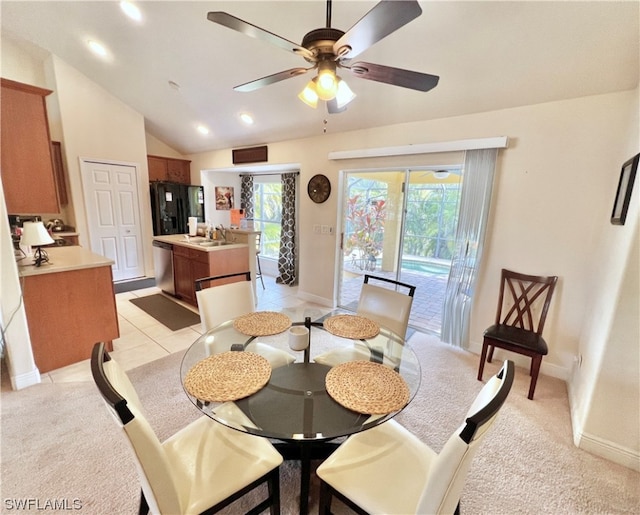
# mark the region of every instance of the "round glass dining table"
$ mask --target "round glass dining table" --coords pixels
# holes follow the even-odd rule
[[[203,334],[186,350],[181,366],[181,379],[184,387],[187,375],[197,364],[210,357],[230,351],[258,353],[269,362],[271,370],[268,382],[254,393],[242,398],[217,402],[199,399],[184,388],[190,401],[207,416],[235,430],[280,441],[276,446],[286,459],[298,459],[302,460],[300,512],[307,513],[310,469],[310,460],[328,456],[336,446],[331,440],[374,427],[394,417],[413,399],[420,385],[420,366],[416,355],[404,339],[381,327],[375,336],[356,338],[338,336],[327,330],[323,322],[333,314],[323,316],[319,309],[283,309],[277,316],[284,315],[290,319],[292,327],[303,326],[308,330],[306,349],[300,351],[292,350],[289,345],[289,329],[266,336],[253,336],[237,330],[232,319]],[[355,411],[338,402],[328,393],[325,380],[330,369],[352,361],[365,361],[379,364],[398,374],[407,391],[406,403],[383,413],[370,413]]]

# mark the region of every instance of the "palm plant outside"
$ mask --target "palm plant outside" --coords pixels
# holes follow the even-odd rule
[[[403,231],[403,243],[402,256],[421,259],[431,259],[439,261],[447,261],[451,260],[459,207],[460,184],[411,184],[408,190]],[[345,257],[351,256],[353,263],[362,270],[375,270],[376,261],[382,251],[385,220],[387,215],[387,188],[383,182],[365,179],[356,179],[349,187],[349,197],[346,204],[346,229],[344,249]]]

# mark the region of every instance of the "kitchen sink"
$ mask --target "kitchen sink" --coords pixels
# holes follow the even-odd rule
[[[197,243],[201,246],[207,247],[220,246],[227,245],[231,243],[229,242],[217,240],[206,240],[208,241],[204,241]]]

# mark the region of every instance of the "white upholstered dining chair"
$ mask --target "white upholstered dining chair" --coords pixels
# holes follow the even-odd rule
[[[254,294],[250,272],[239,273],[220,276],[214,276],[202,278],[195,281],[196,297],[203,331],[205,332],[222,323],[248,313],[255,312]],[[277,349],[270,345],[254,341],[244,349],[260,354],[268,360],[273,368],[289,364],[295,361],[295,357],[284,351]],[[227,279],[242,278],[234,282],[204,287],[204,285]]]
[[[403,344],[406,335],[413,299],[416,287],[412,285],[381,277],[365,274],[357,308],[356,314],[373,320],[382,327],[391,331],[394,335],[389,335],[388,346],[397,346],[396,334]],[[369,349],[355,341],[352,347],[329,351],[314,358],[317,363],[333,366],[349,361],[368,360],[372,357]],[[370,280],[379,281],[391,287],[385,287],[371,284]],[[394,354],[387,349],[387,359]],[[395,367],[397,363],[385,363]]]
[[[255,509],[258,514],[269,507],[271,515],[280,513],[279,468],[283,458],[268,440],[230,429],[204,416],[191,423],[161,443],[146,419],[138,396],[126,373],[105,350],[103,342],[95,344],[92,352],[91,367],[94,380],[108,408],[122,429],[132,448],[141,487],[140,513],[177,514],[215,513],[264,483],[268,484],[268,496]]]
[[[501,370],[486,383],[469,409],[465,421],[452,435],[438,454],[395,420],[390,420],[376,427],[351,436],[316,470],[321,482],[319,515],[329,514],[332,498],[336,497],[358,513],[413,514],[441,514],[458,513],[460,497],[473,458],[487,431],[491,427],[511,388],[514,376],[514,363],[506,360]],[[403,485],[399,489],[393,485]]]
[[[381,326],[389,329],[400,337],[405,338],[416,287],[409,284],[381,277],[365,274],[356,312],[357,314],[374,320]],[[371,280],[380,282],[382,285],[371,284]],[[408,290],[405,294],[402,290]]]

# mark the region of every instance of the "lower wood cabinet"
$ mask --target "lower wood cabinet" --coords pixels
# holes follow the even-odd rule
[[[46,372],[81,361],[89,359],[94,344],[99,341],[107,342],[107,349],[112,351],[112,340],[119,338],[119,327],[112,278],[111,266],[101,266],[92,268],[88,268],[36,275],[23,276],[24,305],[35,362],[41,374]]]
[[[193,249],[184,246],[174,245],[173,251],[174,280],[176,297],[192,305],[197,306],[195,291],[195,280],[206,277],[244,272],[249,271],[249,254],[248,247],[240,247],[225,249],[218,249],[211,251]]]

